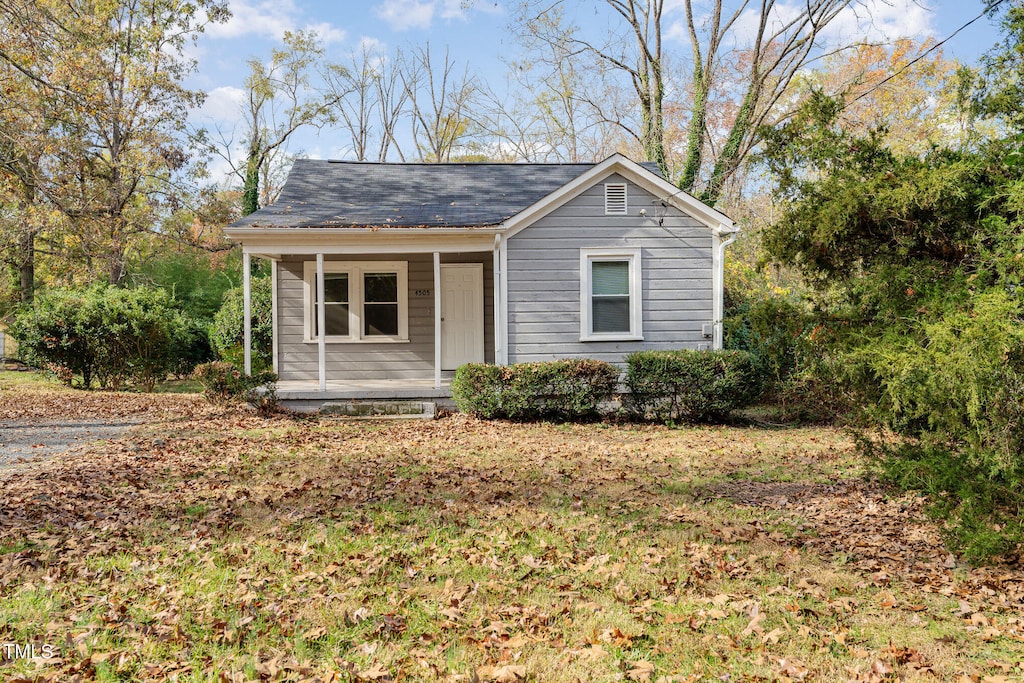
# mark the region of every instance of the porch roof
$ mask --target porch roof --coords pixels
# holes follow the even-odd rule
[[[276,228],[462,228],[496,226],[547,196],[595,166],[594,164],[454,163],[450,164],[380,163],[300,159],[295,161],[277,202],[229,225],[229,229]],[[646,169],[660,175],[656,164],[645,164]]]

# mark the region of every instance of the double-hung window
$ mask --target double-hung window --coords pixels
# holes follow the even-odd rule
[[[337,262],[329,261],[324,263],[324,325],[326,342],[381,342],[408,341],[408,281],[407,262]],[[316,273],[316,262],[305,262],[304,267],[304,327],[306,341],[316,341],[319,337]]]
[[[642,340],[641,271],[641,260],[640,249],[620,249],[616,250],[585,248],[580,250],[581,310],[581,341],[622,340]]]

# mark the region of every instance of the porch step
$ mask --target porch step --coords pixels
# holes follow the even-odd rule
[[[347,400],[322,403],[319,412],[324,415],[358,418],[384,418],[433,419],[437,413],[436,403],[432,402],[393,400]]]

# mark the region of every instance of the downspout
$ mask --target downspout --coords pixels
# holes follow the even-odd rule
[[[722,226],[714,232],[717,243],[716,247],[715,262],[713,302],[713,344],[712,348],[718,350],[723,348],[724,331],[723,327],[724,309],[724,268],[725,248],[732,244],[737,238],[739,230],[733,227]],[[722,240],[722,236],[728,236],[728,239]]]

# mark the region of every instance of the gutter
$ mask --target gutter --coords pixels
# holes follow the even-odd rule
[[[230,226],[224,229],[225,236],[231,240],[237,240],[244,237],[298,235],[335,235],[358,234],[362,235],[377,234],[390,234],[422,236],[436,234],[480,234],[485,235],[502,233],[505,229],[501,226],[475,227],[377,227],[373,228],[351,227],[257,227],[232,228]]]

